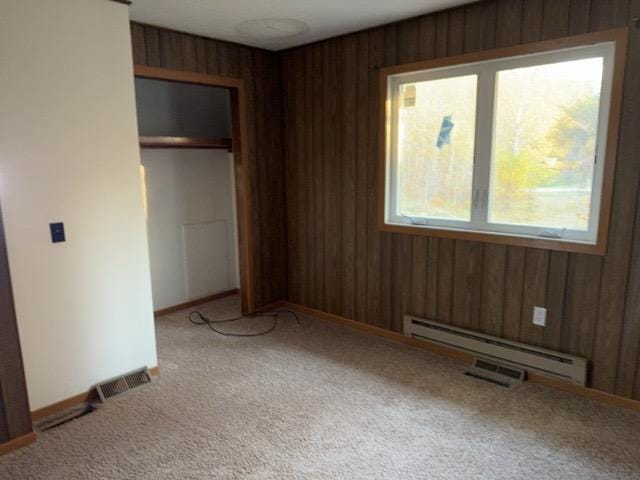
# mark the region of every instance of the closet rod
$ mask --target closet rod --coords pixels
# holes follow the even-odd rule
[[[214,139],[197,138],[189,137],[161,136],[141,136],[139,140],[141,148],[199,148],[203,149],[207,148],[212,149],[226,149],[231,151],[232,147],[232,142],[230,138]]]

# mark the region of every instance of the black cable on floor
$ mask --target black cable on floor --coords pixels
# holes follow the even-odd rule
[[[207,325],[213,332],[223,336],[242,337],[254,337],[266,335],[270,333],[276,329],[278,324],[279,313],[287,313],[294,316],[299,326],[301,324],[300,320],[296,312],[289,310],[275,310],[271,312],[250,315],[248,316],[241,316],[218,320],[212,320],[208,318],[199,311],[195,310],[188,314],[187,318],[193,325]],[[225,332],[218,329],[213,325],[235,322],[246,318],[273,318],[273,323],[269,328],[261,332],[249,333],[241,333]]]

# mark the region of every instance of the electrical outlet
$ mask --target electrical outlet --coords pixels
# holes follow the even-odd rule
[[[545,327],[546,325],[546,320],[547,310],[546,308],[534,306],[533,311],[533,318],[532,322],[533,324],[538,326]]]

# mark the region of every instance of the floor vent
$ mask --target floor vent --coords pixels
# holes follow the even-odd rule
[[[475,357],[472,366],[464,373],[469,376],[487,381],[503,387],[509,388],[516,385],[522,384],[525,378],[525,370],[506,365],[500,364],[488,359],[479,358]]]
[[[97,410],[95,406],[89,403],[84,403],[71,408],[55,414],[36,423],[33,427],[38,431],[43,432],[57,427],[91,413]]]
[[[151,376],[148,368],[144,367],[144,368],[131,372],[122,376],[117,377],[104,382],[96,386],[97,393],[100,399],[103,403],[108,399],[126,392],[132,389],[145,384],[151,382]]]
[[[587,360],[583,358],[504,339],[416,317],[407,314],[404,319],[403,331],[406,336],[435,343],[469,353],[475,357],[487,359],[512,368],[530,371],[579,385],[585,386],[587,375]]]

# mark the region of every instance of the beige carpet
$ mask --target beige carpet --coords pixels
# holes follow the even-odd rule
[[[534,385],[507,390],[464,376],[462,366],[452,361],[311,318],[303,318],[302,327],[287,319],[270,336],[247,339],[217,337],[205,327],[189,325],[182,313],[157,320],[161,375],[154,383],[108,403],[101,410],[41,435],[35,445],[0,459],[0,479],[466,479],[640,479],[640,415]],[[238,310],[238,299],[233,297],[204,306],[203,311],[218,319]],[[245,325],[224,328],[249,329],[262,321],[252,320]]]

